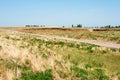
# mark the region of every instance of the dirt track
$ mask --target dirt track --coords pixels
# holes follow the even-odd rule
[[[55,38],[54,39],[64,40],[78,42],[82,42],[91,44],[95,44],[95,45],[107,47],[120,49],[120,44],[116,44],[109,42],[102,42],[94,40],[89,40],[85,39],[87,40],[82,39],[78,40],[78,39],[67,38],[55,36],[45,35],[39,35],[37,36],[45,37],[50,39],[53,38],[51,39]]]
[[[28,33],[21,32],[8,30],[9,31],[15,33],[13,32],[23,34],[28,34],[36,36],[44,37],[50,39],[64,40],[75,42],[81,42],[85,43],[94,44],[100,46],[108,47],[111,48],[115,48],[120,50],[120,44],[117,44],[109,42],[103,42],[95,40],[89,40],[85,39],[86,40],[82,39],[77,40],[79,39],[68,38],[55,36],[47,35],[42,35],[38,34]]]

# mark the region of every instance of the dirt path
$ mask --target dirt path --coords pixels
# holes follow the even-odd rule
[[[90,40],[84,39],[86,40],[82,39],[77,40],[79,39],[68,38],[55,36],[47,35],[43,35],[30,33],[19,32],[17,31],[11,31],[13,32],[24,34],[28,34],[36,36],[44,37],[49,39],[53,39],[64,40],[75,42],[81,42],[85,43],[94,44],[100,46],[108,47],[111,48],[115,48],[120,50],[120,44],[117,44],[109,42],[105,42],[94,40]],[[10,31],[12,30],[8,30]]]
[[[109,42],[104,42],[100,41],[102,42],[95,40],[90,40],[84,39],[86,40],[82,39],[77,40],[79,39],[68,38],[55,36],[45,35],[39,35],[37,36],[45,37],[51,39],[51,38],[54,39],[64,40],[76,42],[80,42],[92,44],[96,44],[95,45],[107,47],[120,49],[120,44],[116,44]]]

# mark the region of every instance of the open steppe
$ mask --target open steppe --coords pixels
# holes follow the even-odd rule
[[[78,28],[23,28],[25,29],[20,29],[20,31],[30,33],[32,33],[44,35],[52,35],[65,37],[69,38],[80,39],[86,39],[93,40],[102,41],[111,42],[115,43],[120,44],[120,35],[119,37],[120,33],[120,29],[119,28],[107,29],[90,29],[82,28],[84,29]]]
[[[86,29],[77,29],[65,28],[67,29],[61,28],[29,28],[21,27],[17,28],[11,27],[13,28],[0,28],[0,80],[119,80],[120,78],[120,64],[119,66],[120,58],[120,53],[118,49],[117,48],[113,48],[95,45],[82,42],[78,42],[53,38],[49,38],[44,36],[39,35],[56,36],[68,38],[71,38],[80,40],[81,39],[94,40],[108,42],[118,44],[120,44],[120,31],[118,30],[97,31],[93,31]],[[37,34],[38,35],[33,35],[33,34]]]

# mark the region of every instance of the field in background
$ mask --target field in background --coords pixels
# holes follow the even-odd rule
[[[120,29],[119,28],[117,29],[92,29],[94,30],[90,29],[86,29],[72,28],[27,28],[29,29],[25,28],[27,29],[23,29],[19,31],[30,33],[40,34],[44,35],[42,34],[47,35],[52,35],[65,37],[79,39],[87,39],[91,40],[106,41],[115,43],[120,44],[120,35],[119,37],[120,33]]]
[[[59,28],[61,29],[55,28],[57,29],[47,28],[48,29],[42,28],[24,28],[24,29],[20,27],[21,28],[12,28],[0,29],[0,80],[52,80],[102,80],[119,80],[120,78],[120,64],[119,66],[120,59],[120,55],[118,51],[118,50],[110,48],[102,47],[94,45],[83,43],[74,42],[58,40],[54,39],[49,39],[33,35],[27,34],[20,34],[22,33],[11,31],[14,30],[26,32],[38,34],[54,35],[67,37],[79,39],[87,39],[100,40],[111,41],[117,43],[119,43],[120,38],[119,36],[120,32],[118,31],[109,31],[105,32],[103,31],[95,32],[91,32],[86,29],[67,29]],[[117,36],[117,39],[110,40],[112,39],[110,38],[116,38]]]

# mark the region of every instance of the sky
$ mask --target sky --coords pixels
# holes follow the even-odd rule
[[[28,24],[32,25],[32,24],[52,26],[71,26],[72,24],[74,25],[81,24],[84,26],[90,26],[88,27],[96,26],[113,25],[120,25],[120,0],[0,0],[0,26],[23,26]]]

